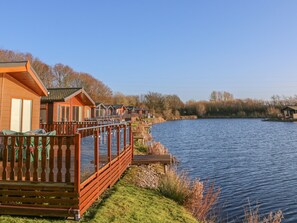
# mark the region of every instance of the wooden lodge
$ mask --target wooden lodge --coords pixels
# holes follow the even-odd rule
[[[116,183],[123,173],[133,161],[133,136],[130,122],[107,123],[94,120],[97,115],[105,115],[109,118],[115,115],[121,117],[127,113],[127,108],[122,105],[109,105],[97,104],[96,109],[92,111],[95,107],[95,103],[83,88],[46,88],[28,62],[15,62],[13,63],[0,63],[0,215],[19,215],[65,217],[78,220],[104,191]],[[136,157],[134,163],[138,165],[159,162],[166,165],[172,162],[171,156],[149,156],[144,157]],[[27,131],[40,128],[46,130],[46,134],[28,133]],[[143,110],[139,111],[135,108],[134,112],[142,115]],[[15,130],[17,134],[2,130]]]
[[[122,104],[115,104],[117,105],[113,105],[114,111],[114,115],[117,115],[122,117],[125,113],[126,111],[126,107]]]
[[[102,103],[96,103],[96,107],[92,110],[94,111],[93,113],[93,117],[96,118],[104,118],[108,116],[109,114],[108,107]]]
[[[91,118],[91,108],[95,107],[95,103],[83,88],[48,88],[49,95],[41,98],[41,108],[40,112],[41,116],[40,120],[42,124],[43,123],[52,124],[56,122],[81,122]]]
[[[130,123],[105,124],[94,121],[84,121],[91,118],[91,109],[96,104],[82,88],[46,88],[28,62],[15,62],[11,63],[0,63],[0,215],[20,215],[66,217],[71,217],[78,220],[102,193],[116,182],[132,162],[133,154],[133,137]],[[43,128],[48,132],[43,134],[28,133],[29,130],[39,129],[39,127]],[[16,132],[27,132],[27,133],[15,133],[3,130],[12,130]],[[40,124],[40,120],[46,124]]]
[[[282,109],[281,109],[284,119],[297,119],[297,106],[288,106],[286,107]]]
[[[24,132],[39,128],[40,106],[40,100],[41,96],[46,97],[48,93],[45,87],[32,67],[29,62],[11,62],[7,63],[0,63],[0,131],[4,130],[13,130],[19,132]]]
[[[116,182],[132,162],[133,154],[133,137],[131,129],[131,124],[122,123],[120,124],[96,126],[76,129],[77,133],[64,135],[32,135],[28,136],[18,135],[0,135],[0,145],[2,149],[0,161],[0,214],[13,215],[47,216],[64,217],[71,217],[78,220],[102,193]],[[90,157],[86,162],[84,157]],[[86,172],[85,166],[88,166],[88,171]],[[83,142],[89,140],[87,144]]]
[[[131,118],[132,117],[138,117],[147,118],[149,114],[149,113],[148,109],[143,108],[139,107],[132,106],[128,106],[126,107],[127,111],[127,117]]]

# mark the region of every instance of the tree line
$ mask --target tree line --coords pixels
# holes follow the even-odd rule
[[[96,102],[112,103],[112,90],[105,84],[88,73],[75,71],[74,69],[67,65],[61,64],[63,63],[58,63],[52,66],[45,63],[39,59],[33,56],[29,53],[22,53],[16,52],[9,50],[0,49],[0,62],[4,62],[25,61],[29,60],[32,66],[40,78],[47,88],[58,87],[83,87],[86,91],[92,98]]]
[[[153,114],[161,115],[167,119],[173,119],[178,118],[181,116],[188,116],[193,115],[204,118],[229,117],[263,118],[264,117],[278,117],[281,113],[281,109],[290,105],[297,105],[297,95],[288,97],[285,96],[273,95],[270,100],[246,99],[235,99],[232,93],[224,91],[212,91],[208,100],[200,101],[190,100],[184,103],[181,100],[177,95],[164,95],[154,92],[150,92],[144,96],[144,104],[151,110]]]
[[[83,87],[95,102],[101,102],[107,104],[122,104],[126,106],[133,106],[146,108],[156,115],[161,115],[168,119],[172,119],[174,116],[178,116],[180,108],[183,106],[183,103],[177,95],[163,95],[159,93],[150,92],[142,95],[125,95],[119,92],[113,93],[111,89],[101,81],[97,79],[90,74],[89,73],[76,71],[69,66],[61,63],[58,63],[52,66],[47,64],[29,53],[21,53],[8,50],[0,49],[0,62],[29,61],[40,78],[47,88],[60,87]]]
[[[0,62],[24,61],[29,60],[32,66],[47,88],[56,87],[83,87],[95,102],[101,102],[107,104],[122,104],[126,106],[132,106],[141,107],[149,109],[151,113],[157,116],[162,116],[166,119],[175,119],[181,116],[194,115],[207,118],[212,117],[275,117],[280,113],[280,109],[289,105],[297,105],[297,95],[289,97],[273,95],[270,100],[244,99],[235,99],[232,93],[225,91],[212,91],[208,101],[198,101],[190,100],[184,103],[176,94],[167,95],[156,92],[150,92],[140,95],[125,95],[119,92],[113,93],[111,89],[101,81],[97,79],[88,73],[76,71],[68,65],[58,63],[52,66],[45,63],[39,59],[33,56],[29,53],[21,53],[8,50],[0,49]]]

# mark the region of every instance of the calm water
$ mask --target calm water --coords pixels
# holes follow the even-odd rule
[[[154,125],[152,131],[155,140],[163,143],[170,151],[174,155],[180,160],[180,168],[187,171],[191,177],[198,177],[203,180],[206,179],[214,180],[216,185],[221,186],[221,192],[220,203],[223,207],[221,213],[228,222],[238,222],[242,216],[244,211],[244,207],[249,203],[259,205],[260,213],[266,213],[280,209],[283,211],[285,218],[283,222],[297,222],[297,123],[266,122],[256,119],[211,119],[209,120],[189,120],[168,122],[160,124]]]

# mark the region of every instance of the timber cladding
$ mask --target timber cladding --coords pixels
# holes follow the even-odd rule
[[[83,129],[78,133],[70,135],[44,135],[24,136],[0,135],[0,214],[17,215],[44,216],[71,217],[78,220],[103,192],[109,187],[113,186],[132,162],[133,154],[133,138],[131,128],[131,124],[97,126]],[[83,135],[88,136],[93,135],[94,145],[91,152],[94,156],[94,168],[86,178],[81,177],[81,139]],[[106,161],[100,154],[100,143],[103,135],[107,136],[107,154]],[[112,145],[113,139],[116,146],[116,154],[112,154]]]
[[[79,174],[77,161],[79,161],[76,151],[80,149],[77,138],[78,136],[20,136],[1,135],[0,138],[1,143],[0,170],[0,214],[19,215],[33,215],[71,217],[76,216],[79,211],[79,195],[77,179],[77,175]]]
[[[87,110],[91,111],[91,107],[86,105],[76,96],[75,96],[69,99],[64,102],[57,102],[47,103],[48,107],[46,107],[47,111],[47,119],[46,123],[52,124],[52,123],[61,121],[63,120],[58,120],[58,110],[59,106],[64,106],[69,107],[69,116],[67,121],[74,121],[73,112],[73,107],[77,106],[81,106],[82,108],[81,116],[80,118],[83,122],[86,117],[86,112]],[[75,120],[78,121],[80,120]]]
[[[0,131],[4,129],[11,129],[10,123],[11,117],[11,107],[13,98],[18,99],[28,100],[32,100],[32,112],[31,129],[39,129],[40,107],[40,95],[39,95],[27,87],[22,83],[5,73],[1,73],[0,76],[0,97],[1,95],[0,102],[0,111],[1,109],[0,118]]]
[[[16,214],[21,215],[33,215],[56,216],[67,217],[75,215],[75,209],[77,209],[79,202],[77,191],[76,193],[73,185],[62,183],[57,183],[53,184],[45,183],[33,184],[35,183],[17,182],[0,182],[0,204],[1,202],[0,214],[5,214],[12,215]]]

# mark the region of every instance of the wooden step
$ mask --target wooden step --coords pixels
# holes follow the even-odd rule
[[[173,162],[173,157],[169,154],[165,154],[167,155],[134,155],[132,162],[132,165],[146,165],[150,164],[157,163],[168,165],[172,164]]]

